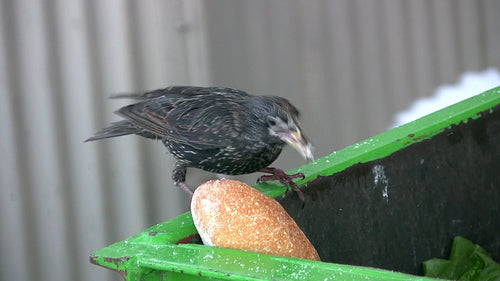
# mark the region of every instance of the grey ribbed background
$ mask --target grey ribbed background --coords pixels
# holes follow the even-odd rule
[[[148,90],[173,85],[215,85],[236,87],[254,93],[269,93],[287,97],[302,110],[304,128],[316,147],[316,156],[322,156],[383,131],[390,125],[394,113],[407,107],[414,98],[430,95],[435,87],[444,83],[455,83],[463,72],[500,66],[500,1],[496,0],[371,0],[292,1],[194,0],[180,1],[140,0],[63,0],[53,1],[1,0],[0,8],[0,280],[120,280],[119,275],[89,264],[88,255],[93,251],[137,233],[149,226],[176,216],[189,208],[187,198],[172,185],[170,174],[173,164],[162,145],[133,136],[86,144],[82,141],[107,123],[119,119],[111,113],[127,102],[106,99],[112,93]],[[297,153],[287,148],[276,165],[289,169],[304,163]],[[190,171],[188,183],[194,186],[212,175]],[[256,175],[240,177],[253,184]]]

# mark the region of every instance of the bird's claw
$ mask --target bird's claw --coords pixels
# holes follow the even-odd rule
[[[283,178],[286,178],[286,182],[290,181],[293,182],[293,179],[300,178],[303,180],[304,178],[305,180],[305,175],[302,173],[290,174],[292,175],[285,174],[282,170],[283,174],[279,173],[278,174],[264,175],[260,176],[257,180],[257,183],[260,183],[269,181],[274,180],[279,180],[281,183],[286,184],[283,182]]]
[[[261,170],[260,172],[269,173],[269,175],[263,175],[258,178],[257,183],[266,182],[272,180],[279,180],[281,184],[286,186],[288,192],[291,188],[296,192],[303,205],[306,200],[300,188],[293,180],[297,178],[305,179],[305,175],[303,173],[299,173],[288,175],[283,170],[276,168],[268,167]]]

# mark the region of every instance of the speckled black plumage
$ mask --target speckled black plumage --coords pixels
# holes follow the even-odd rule
[[[136,134],[147,138],[161,140],[176,160],[176,166],[172,178],[177,183],[185,181],[186,170],[189,166],[212,172],[233,175],[252,173],[267,167],[278,157],[286,143],[283,139],[269,132],[270,124],[275,126],[272,115],[299,130],[298,123],[299,112],[290,102],[283,98],[274,96],[254,96],[233,88],[176,86],[141,94],[125,94],[113,96],[117,98],[132,98],[139,102],[120,108],[117,112],[124,120],[113,123],[85,141],[95,140],[131,134]]]

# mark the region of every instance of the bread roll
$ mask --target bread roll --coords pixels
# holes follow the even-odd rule
[[[194,193],[191,204],[191,211],[195,225],[205,245],[244,250],[289,257],[294,257],[315,260],[320,260],[318,253],[310,242],[294,221],[277,201],[242,182],[231,180],[222,179],[208,181],[199,186]]]

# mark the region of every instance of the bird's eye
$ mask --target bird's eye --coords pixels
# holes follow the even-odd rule
[[[275,118],[273,117],[268,117],[267,119],[267,123],[270,127],[275,126],[276,126],[277,123]]]

